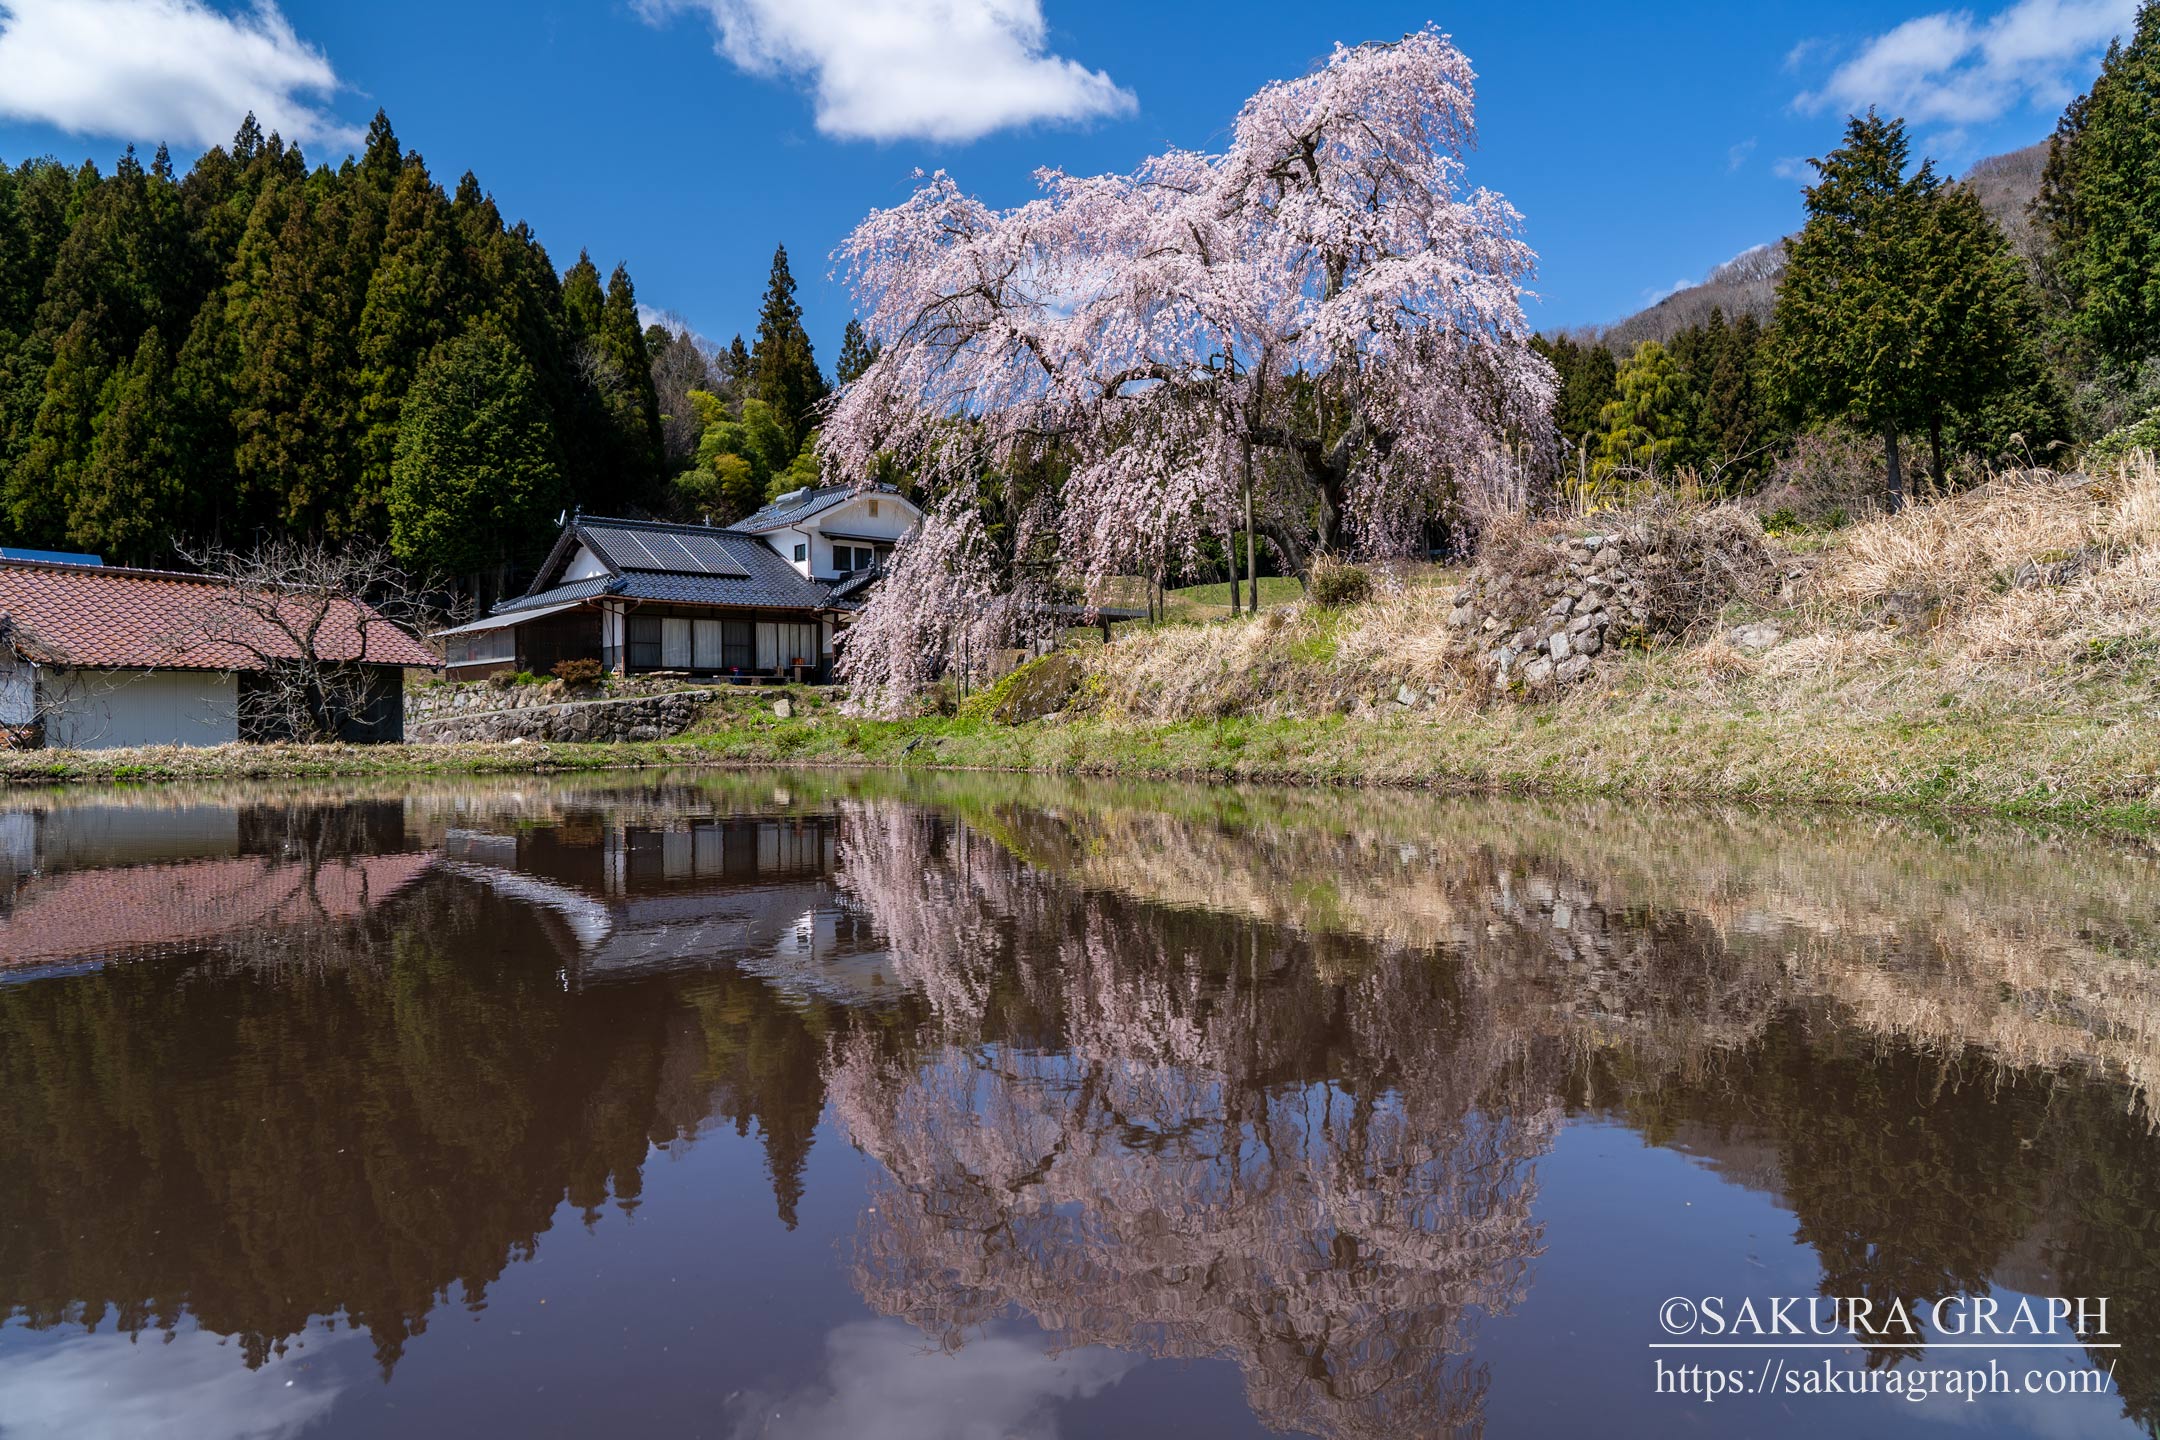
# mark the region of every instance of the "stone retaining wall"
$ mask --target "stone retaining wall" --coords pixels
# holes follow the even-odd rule
[[[452,717],[534,708],[574,700],[620,699],[656,695],[685,689],[686,677],[609,676],[604,693],[595,689],[573,690],[552,678],[535,685],[497,685],[487,681],[436,683],[407,689],[402,703],[407,726]]]
[[[1476,654],[1476,662],[1500,689],[1520,684],[1534,691],[1570,683],[1588,674],[1599,652],[1629,634],[1642,634],[1649,620],[1630,552],[1629,535],[1617,533],[1566,538],[1553,543],[1548,568],[1543,574],[1497,576],[1478,573],[1457,597],[1447,623]]]
[[[715,690],[700,688],[639,697],[563,702],[468,714],[450,714],[408,723],[407,740],[416,743],[447,743],[509,740],[607,742],[660,740],[682,734],[719,695]]]
[[[1731,599],[1767,595],[1776,579],[1776,563],[1755,517],[1729,504],[1698,510],[1651,504],[1602,534],[1570,534],[1558,528],[1523,536],[1480,559],[1447,618],[1453,648],[1500,694],[1525,699],[1554,692],[1591,676],[1601,656],[1623,646],[1654,646],[1680,642],[1711,620]],[[1733,634],[1734,645],[1762,649],[1779,639],[1777,627],[1758,623]]]

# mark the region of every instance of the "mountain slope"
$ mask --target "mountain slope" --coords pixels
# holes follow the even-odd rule
[[[1765,322],[1771,317],[1778,277],[1784,267],[1784,240],[1750,249],[1714,268],[1702,283],[1685,286],[1644,309],[1604,327],[1592,327],[1592,337],[1623,354],[1643,340],[1669,341],[1676,333],[1707,320],[1712,308],[1720,308],[1729,319],[1748,312]],[[2047,152],[2046,140],[1976,162],[1958,179],[1975,190],[1983,205],[2022,253],[2031,239],[2027,208],[2037,191]]]

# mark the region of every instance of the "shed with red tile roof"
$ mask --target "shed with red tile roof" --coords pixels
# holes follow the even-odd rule
[[[262,656],[299,658],[299,646],[276,626],[252,617],[226,584],[212,577],[97,565],[0,559],[0,725],[15,743],[53,743],[95,748],[135,744],[214,744],[239,739],[238,694],[242,676],[264,668]],[[416,638],[368,606],[340,597],[332,600],[314,646],[317,658],[356,664],[381,677],[370,715],[353,738],[401,739],[401,670],[440,664]],[[296,608],[315,604],[296,595]]]

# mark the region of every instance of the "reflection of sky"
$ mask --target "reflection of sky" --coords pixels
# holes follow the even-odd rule
[[[2042,1440],[2073,1440],[2122,1435],[2127,1425],[2110,1398],[2011,1394],[1989,1396],[1971,1405],[1950,1397],[1933,1398],[1923,1403],[1909,1405],[1912,1422],[1927,1421],[1970,1431],[2010,1433]],[[2045,1354],[2034,1363],[2050,1367],[2072,1363]]]
[[[827,1336],[825,1373],[819,1380],[787,1396],[752,1394],[739,1399],[735,1436],[801,1440],[1050,1440],[1058,1434],[1057,1402],[1091,1397],[1120,1381],[1141,1360],[1103,1347],[1088,1347],[1047,1356],[1040,1335],[992,1333],[974,1338],[956,1352],[942,1353],[915,1329],[895,1319],[844,1323]]]
[[[2117,1395],[1936,1395],[1917,1402],[1898,1395],[1727,1395],[1707,1404],[1697,1397],[1656,1393],[1652,1342],[1671,1339],[1657,1328],[1658,1306],[1669,1297],[1810,1296],[1820,1294],[1821,1263],[1782,1201],[1751,1183],[1745,1148],[1729,1147],[1723,1163],[1656,1145],[1621,1124],[1579,1119],[1565,1127],[1539,1166],[1539,1204],[1545,1251],[1529,1294],[1514,1314],[1483,1327],[1477,1353],[1496,1377],[1486,1410],[1487,1435],[1592,1435],[1662,1440],[1677,1433],[1809,1439],[1825,1435],[2015,1436],[2054,1440],[2137,1435]],[[1996,1356],[2019,1380],[2028,1368],[2088,1371],[2093,1363],[2074,1345],[2057,1350],[1999,1352]],[[1767,1351],[1666,1351],[1666,1363],[1754,1367]],[[1828,1357],[1842,1373],[1859,1366],[1857,1349],[1782,1351],[1789,1370],[1818,1370]],[[1930,1369],[1985,1369],[1990,1352],[1935,1350],[1926,1359]],[[2020,1292],[1998,1286],[1990,1293],[2011,1308]],[[1544,1383],[1552,1374],[1565,1374],[1570,1384]]]
[[[48,1343],[17,1330],[0,1330],[0,1437],[10,1440],[62,1435],[78,1440],[129,1440],[168,1436],[199,1440],[287,1440],[330,1412],[344,1384],[336,1372],[316,1364],[327,1350],[356,1338],[355,1332],[310,1333],[306,1346],[249,1371],[233,1345],[202,1331],[178,1330],[169,1340],[153,1333],[136,1338],[113,1334],[76,1336]]]

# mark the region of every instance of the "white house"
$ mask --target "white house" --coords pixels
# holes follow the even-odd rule
[[[806,578],[837,582],[881,566],[894,544],[922,520],[919,508],[887,486],[861,492],[843,485],[791,491],[731,528],[735,532],[759,536]]]

